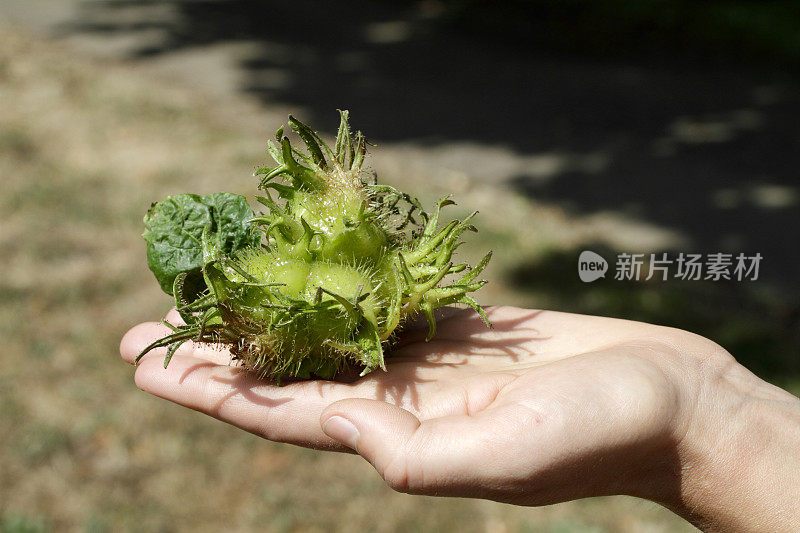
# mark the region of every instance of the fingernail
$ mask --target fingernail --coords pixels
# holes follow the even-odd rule
[[[348,420],[340,416],[332,416],[323,424],[323,432],[346,445],[357,452],[357,441],[359,437],[359,433],[356,427]]]

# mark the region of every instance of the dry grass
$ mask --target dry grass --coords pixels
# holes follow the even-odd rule
[[[118,339],[132,324],[161,315],[170,305],[145,267],[140,220],[151,201],[188,188],[204,194],[222,188],[241,193],[251,188],[250,170],[263,160],[263,139],[284,118],[283,110],[254,110],[248,102],[219,103],[130,66],[80,59],[52,43],[38,42],[7,29],[0,29],[0,248],[4,275],[0,281],[0,336],[5,344],[0,366],[0,531],[78,530],[95,531],[257,531],[390,531],[447,530],[470,531],[690,531],[689,526],[656,505],[627,498],[606,498],[533,509],[469,500],[424,498],[392,493],[368,465],[356,457],[333,455],[269,443],[205,417],[144,395],[132,383],[132,369],[118,360]],[[528,251],[555,239],[576,240],[589,225],[566,220],[561,213],[507,199],[514,213],[540,222],[540,240],[526,246]],[[399,162],[414,148],[392,147],[376,162],[394,181],[401,175]],[[481,190],[465,186],[463,203],[488,201]],[[488,219],[489,235],[509,240],[509,230]],[[501,285],[486,295],[491,300],[510,295]]]

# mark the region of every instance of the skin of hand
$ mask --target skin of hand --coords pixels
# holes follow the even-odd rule
[[[393,489],[407,493],[482,498],[523,505],[543,505],[591,496],[625,494],[657,501],[705,530],[800,531],[800,399],[757,378],[714,342],[684,331],[617,319],[505,307],[487,308],[494,329],[488,329],[472,310],[451,310],[440,319],[436,337],[426,343],[424,329],[411,327],[387,361],[388,371],[342,381],[297,381],[275,387],[230,364],[229,353],[215,346],[187,343],[178,350],[167,369],[163,368],[164,349],[154,350],[142,359],[134,376],[139,389],[209,415],[267,439],[319,449],[357,452],[370,462]],[[165,325],[156,322],[140,324],[127,333],[121,343],[121,356],[130,363],[144,346],[169,332]],[[180,321],[174,311],[166,318],[173,323]]]

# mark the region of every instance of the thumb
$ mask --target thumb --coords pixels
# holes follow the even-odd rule
[[[332,404],[323,411],[321,418],[323,432],[335,440],[353,449],[373,465],[391,487],[402,491],[407,483],[405,465],[407,445],[421,424],[418,418],[406,410],[382,401],[365,399],[345,399]]]

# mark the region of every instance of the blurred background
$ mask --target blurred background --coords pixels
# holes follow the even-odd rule
[[[760,376],[800,394],[800,179],[800,92],[800,4],[794,1],[668,0],[361,1],[161,0],[2,0],[0,12],[0,338],[0,531],[402,531],[441,530],[512,532],[692,531],[690,526],[654,504],[623,497],[592,499],[532,510],[482,501],[415,497],[394,493],[357,457],[332,455],[274,444],[139,392],[132,382],[133,369],[118,359],[118,341],[129,326],[161,316],[171,307],[146,268],[141,219],[150,203],[177,192],[253,192],[252,170],[266,161],[265,143],[290,112],[330,136],[338,122],[337,108],[350,109],[353,124],[375,144],[369,164],[385,182],[418,194],[426,203],[451,191],[459,202],[453,216],[478,208],[480,232],[461,249],[471,261],[494,249],[482,304],[504,303],[629,318],[688,329],[717,341]],[[617,253],[761,253],[763,258],[757,281],[615,281],[612,275],[588,285],[579,280],[575,263],[585,248],[602,253],[612,264]]]

